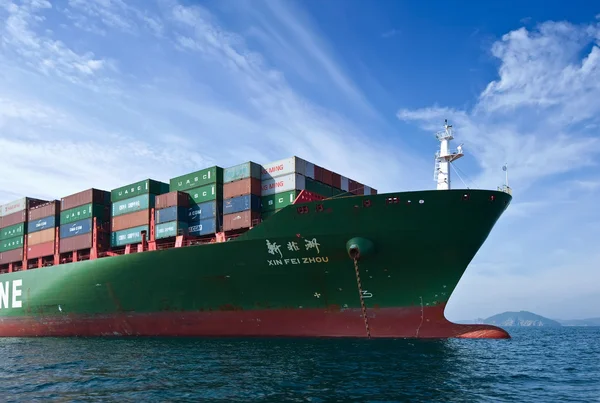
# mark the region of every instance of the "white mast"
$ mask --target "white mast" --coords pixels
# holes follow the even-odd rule
[[[510,194],[512,194],[512,191],[510,187],[509,188],[508,175],[508,168],[506,163],[505,163],[502,168],[505,173],[505,183],[502,187],[498,187],[498,190]]]
[[[450,150],[449,145],[450,140],[454,139],[452,132],[452,125],[448,125],[447,119],[445,119],[444,131],[436,132],[436,137],[440,142],[440,150],[435,155],[435,164],[434,179],[437,183],[437,190],[447,190],[451,188],[450,173],[449,166],[450,168],[450,163],[464,156],[461,143],[454,152]]]

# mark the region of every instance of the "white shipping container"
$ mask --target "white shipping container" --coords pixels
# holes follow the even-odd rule
[[[266,180],[294,173],[305,175],[306,167],[306,161],[300,158],[296,157],[291,157],[262,165],[261,180]]]
[[[341,176],[341,189],[345,191],[349,191],[349,182],[347,177]]]
[[[22,211],[26,209],[26,199],[25,197],[18,200],[5,204],[0,207],[0,216],[4,216],[17,212]]]
[[[371,189],[370,187],[365,185],[364,187],[364,191],[363,194],[366,195],[370,195],[371,193]]]
[[[305,173],[305,177],[312,178],[310,179],[315,179],[315,167],[313,163],[307,161],[306,164]]]
[[[261,196],[266,196],[288,191],[295,190],[305,190],[305,176],[295,173],[290,174],[269,179],[262,181],[261,192]]]

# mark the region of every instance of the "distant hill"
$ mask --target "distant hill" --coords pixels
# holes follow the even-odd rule
[[[565,320],[557,319],[557,321],[562,324],[560,325],[567,326],[600,326],[600,317],[596,318],[579,319],[573,320]]]
[[[551,326],[555,327],[562,326],[600,326],[600,317],[593,318],[565,320],[561,319],[551,319],[526,311],[522,311],[518,312],[506,312],[492,316],[486,319],[479,318],[472,320],[462,320],[454,321],[455,323],[464,324],[489,324],[499,326]]]
[[[493,325],[504,327],[514,326],[525,327],[537,327],[541,326],[552,327],[558,327],[562,326],[560,322],[526,311],[522,311],[518,312],[506,312],[492,316],[484,320],[483,323]]]

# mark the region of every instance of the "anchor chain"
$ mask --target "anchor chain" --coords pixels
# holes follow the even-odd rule
[[[365,325],[365,327],[368,339],[372,338],[371,337],[370,332],[367,315],[367,312],[364,300],[363,295],[362,287],[360,277],[358,263],[358,259],[354,258],[354,265],[357,282],[359,293],[360,302]]]

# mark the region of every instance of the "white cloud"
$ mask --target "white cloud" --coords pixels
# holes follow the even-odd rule
[[[143,28],[148,29],[153,35],[160,36],[164,33],[164,26],[160,18],[150,15],[147,11],[128,5],[124,0],[69,0],[68,4],[73,10],[66,9],[67,12],[76,23],[84,23],[77,27],[85,29],[84,24],[89,21],[97,21],[104,25],[107,29],[99,29],[99,33],[103,35],[106,31],[115,29],[121,32],[140,36],[143,32]],[[78,11],[82,14],[74,14],[73,11]]]
[[[111,35],[137,41],[136,51],[145,53],[144,59],[128,59],[117,43],[101,36],[78,43],[71,36],[56,40],[53,27],[39,21],[45,9],[6,3],[7,19],[20,21],[19,31],[5,32],[7,51],[21,55],[18,61],[0,56],[0,60],[6,67],[3,81],[7,89],[2,102],[12,105],[0,118],[5,131],[0,137],[6,157],[20,161],[12,167],[14,175],[4,176],[1,188],[13,190],[2,198],[5,202],[16,193],[58,198],[91,185],[110,189],[141,177],[168,178],[213,164],[228,166],[248,160],[264,162],[296,154],[384,191],[394,189],[401,183],[410,188],[417,183],[404,163],[412,160],[418,168],[422,163],[408,152],[400,153],[382,143],[365,143],[365,130],[343,114],[314,105],[286,80],[284,73],[270,65],[270,55],[254,51],[240,35],[223,28],[215,16],[202,7],[188,7],[165,0],[158,10],[143,12],[120,1],[83,2],[71,0],[68,8],[59,9],[67,22],[64,29],[70,32],[82,16]],[[312,50],[306,41],[304,50],[333,75],[339,75],[329,92],[362,97],[343,71],[322,49]],[[150,18],[162,25],[162,38],[141,37],[140,26]],[[313,33],[299,25],[292,30],[300,42],[316,39]],[[288,22],[289,12],[278,6],[273,10],[279,20]],[[36,144],[28,149],[24,140],[36,138]],[[43,154],[50,150],[54,158],[45,160]],[[27,173],[28,180],[20,180],[18,172]],[[429,168],[424,182],[431,186]],[[365,105],[361,117],[371,113]],[[43,84],[44,93],[35,90]],[[18,119],[27,115],[36,119]]]

